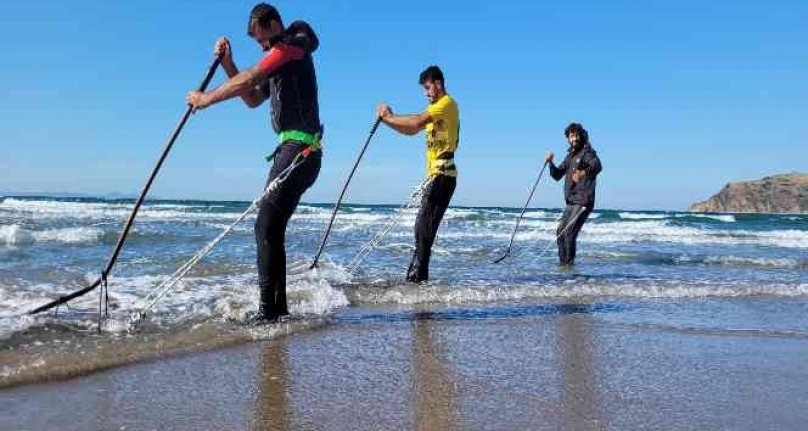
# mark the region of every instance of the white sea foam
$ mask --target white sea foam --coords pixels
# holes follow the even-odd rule
[[[579,241],[584,242],[606,244],[619,244],[643,242],[677,243],[688,245],[753,245],[803,249],[808,247],[808,232],[793,230],[754,231],[748,230],[707,230],[694,227],[671,225],[668,220],[634,220],[617,222],[587,223],[581,231]],[[518,241],[547,241],[555,239],[555,232],[558,224],[554,221],[525,220],[516,236]],[[506,239],[510,237],[510,232],[504,225],[497,229],[472,229],[447,232],[442,231],[438,234],[443,238],[460,239]]]
[[[618,258],[616,259],[632,258],[637,256],[637,253],[617,251],[606,251],[593,250],[589,251],[583,251],[580,255],[585,256],[599,258]]]
[[[254,232],[254,228],[255,216],[249,217],[231,229],[231,232],[250,233]],[[230,227],[232,223],[203,223],[203,225],[217,230],[222,230]]]
[[[442,254],[446,255],[457,254],[472,254],[486,252],[484,253],[490,252],[491,248],[483,246],[469,246],[465,247],[451,246],[442,246],[439,242],[433,246],[432,252],[435,254]],[[414,246],[408,242],[406,245],[402,245],[402,249],[408,251],[412,250]]]
[[[524,218],[531,219],[543,219],[551,216],[545,211],[537,210],[533,210],[535,211],[526,211],[524,214]]]
[[[99,241],[102,237],[104,233],[102,229],[86,227],[76,227],[74,228],[52,229],[34,233],[35,238],[39,241],[46,242],[75,243],[90,243]]]
[[[765,231],[708,229],[691,226],[673,225],[670,220],[632,220],[609,222],[587,223],[581,232],[580,241],[585,242],[607,244],[611,243],[618,244],[642,242],[678,243],[688,245],[753,245],[792,248],[808,248],[808,232],[793,229]],[[461,220],[441,226],[439,236],[446,239],[508,239],[512,231],[512,219],[506,222],[487,223],[481,227],[464,228]],[[547,220],[527,219],[522,221],[517,237],[518,241],[546,241],[554,239],[558,224],[557,220]],[[343,220],[341,230],[369,228],[382,225],[354,220]],[[399,228],[410,228],[414,222],[414,218],[405,217],[399,224]],[[404,235],[404,229],[391,233],[391,236]]]
[[[318,213],[330,215],[333,210],[333,206],[323,207],[315,206],[304,204],[306,203],[301,203],[296,210],[297,213]],[[356,210],[362,210],[366,209],[369,210],[372,208],[365,208],[359,207],[361,208],[353,208]],[[359,211],[362,212],[368,212],[366,211]]]
[[[772,246],[791,248],[808,248],[808,233],[797,230],[761,231],[737,230],[706,230],[693,227],[681,226],[673,226],[664,221],[643,221],[612,223],[594,223],[585,225],[580,237],[582,241],[597,243],[658,242],[664,242],[688,244],[712,244],[735,245],[742,244]]]
[[[470,209],[448,208],[445,213],[444,219],[457,219],[459,220],[482,216],[487,213],[484,210]]]
[[[605,251],[606,250],[592,250],[582,252],[582,256],[597,258],[616,259],[637,259],[641,260],[645,257],[653,259],[667,260],[669,263],[686,264],[701,263],[715,265],[742,266],[778,268],[799,268],[808,265],[808,260],[802,260],[791,258],[769,258],[726,255],[727,256],[715,255],[706,256],[694,254],[667,255],[663,253],[652,253],[649,255],[639,252]]]
[[[808,283],[792,284],[778,283],[768,284],[745,282],[716,283],[712,282],[693,282],[685,284],[675,281],[648,280],[644,281],[611,281],[607,282],[579,277],[581,278],[539,285],[498,286],[482,286],[410,285],[377,287],[371,286],[360,286],[349,290],[349,298],[355,303],[388,304],[406,304],[435,303],[450,304],[503,302],[536,299],[595,297],[646,298],[738,297],[764,295],[789,296],[808,296]]]
[[[37,220],[52,219],[69,220],[73,219],[82,220],[122,220],[129,216],[134,206],[132,203],[111,203],[83,202],[24,200],[12,198],[8,198],[0,202],[0,209],[27,217],[32,217]],[[221,213],[190,211],[194,207],[182,205],[146,204],[138,211],[138,220],[183,221],[201,219],[227,219],[237,217],[241,213]]]
[[[408,211],[399,216],[391,212],[381,213],[376,214],[370,213],[341,213],[337,215],[332,228],[334,232],[347,232],[363,230],[375,231],[388,223],[391,219],[395,218],[396,222],[396,227],[401,227],[406,226],[409,230],[414,225],[417,214],[417,209]],[[292,217],[292,221],[297,222],[321,222],[324,226],[328,221],[331,215],[325,214],[314,214],[304,213],[302,214],[296,214]],[[445,220],[444,226],[463,222],[459,220]]]
[[[618,214],[621,219],[634,220],[659,219],[664,219],[669,217],[668,215],[664,214],[635,213],[622,212]]]
[[[804,264],[797,259],[785,258],[758,258],[738,256],[733,256],[709,256],[704,258],[704,263],[726,265],[742,265],[777,268],[797,268]]]
[[[729,223],[736,222],[734,215],[728,214],[712,214],[690,213],[683,214],[677,214],[676,217],[690,217],[710,219],[724,222]]]
[[[243,321],[247,311],[258,309],[258,293],[256,277],[253,273],[246,273],[202,278],[190,276],[184,279],[155,306],[147,316],[148,320],[159,326],[210,318]],[[54,321],[65,323],[65,318],[72,325],[79,328],[89,328],[96,324],[96,312],[98,304],[98,295],[92,293],[78,298],[70,303],[70,313],[64,312],[56,319],[49,313],[27,317],[26,312],[52,299],[64,290],[64,286],[42,284],[24,287],[0,288],[0,339],[4,339],[17,332]],[[341,290],[333,286],[338,283],[346,283],[350,277],[343,268],[324,262],[319,269],[288,275],[287,294],[290,312],[294,315],[325,315],[340,307],[348,305],[347,299]],[[125,323],[132,314],[142,309],[145,296],[164,280],[167,274],[127,277],[115,277],[110,280],[109,294],[111,305],[109,322],[103,327],[106,332],[125,332],[128,328]],[[88,274],[88,283],[94,275]]]
[[[745,218],[736,224],[712,223],[706,227],[689,213],[670,214],[622,212],[617,219],[610,211],[607,217],[585,224],[580,239],[584,257],[603,257],[596,264],[608,266],[659,258],[666,262],[776,269],[774,284],[742,280],[700,284],[702,270],[691,265],[663,268],[676,273],[676,281],[597,280],[589,279],[526,286],[507,282],[497,272],[480,275],[481,282],[462,281],[466,286],[426,286],[418,297],[410,288],[349,287],[344,290],[352,300],[409,303],[426,301],[450,302],[503,301],[575,295],[645,297],[776,295],[786,296],[807,294],[805,285],[778,283],[805,267],[804,250],[808,248],[808,232],[798,228],[766,231],[752,226],[744,230]],[[9,268],[0,296],[0,336],[50,321],[51,317],[22,318],[21,313],[65,292],[64,286],[47,283],[53,273],[27,271],[29,263],[46,267],[51,263],[27,256],[25,247],[35,244],[96,244],[101,250],[105,232],[116,231],[131,209],[131,204],[21,200],[12,198],[0,202],[0,251],[11,257],[2,263],[4,271]],[[237,247],[216,256],[222,260],[202,271],[192,273],[148,316],[155,325],[166,325],[187,320],[238,320],[257,307],[258,296],[254,272],[243,263],[254,255],[252,238]],[[434,252],[441,259],[459,257],[474,265],[474,259],[508,243],[519,210],[451,208],[441,226]],[[143,207],[136,228],[140,233],[171,233],[172,245],[185,246],[185,232],[191,232],[196,242],[199,225],[221,230],[241,213],[237,208],[162,203]],[[297,272],[287,277],[290,310],[294,314],[324,314],[349,303],[341,286],[350,281],[339,267],[324,265],[319,272]],[[137,275],[111,278],[110,291],[115,319],[127,317],[147,293],[172,271],[148,267],[155,262],[149,240],[130,247],[136,256],[125,259],[127,270],[120,273]],[[348,242],[332,249],[336,260],[345,262],[344,247],[365,242],[395,213],[395,208],[350,207],[339,213],[334,227]],[[520,224],[516,247],[553,245],[559,210],[529,210]],[[297,247],[300,234],[318,236],[331,216],[331,208],[303,204],[298,209],[290,226],[290,243]],[[395,253],[410,253],[416,209],[409,210],[384,240],[380,249]],[[61,311],[82,326],[94,326],[98,295],[94,293],[77,300],[71,307],[85,314]],[[254,215],[236,228],[238,241],[245,241],[243,233],[252,234]],[[76,253],[80,261],[99,250],[88,247],[74,247],[64,254]],[[773,215],[771,228],[796,226],[793,221],[783,224]],[[728,223],[735,221],[732,215],[704,215]],[[384,261],[367,261],[375,271]],[[746,271],[733,270],[726,272],[741,278]],[[487,269],[474,267],[474,277]],[[491,286],[476,286],[495,279]],[[188,221],[195,223],[192,229],[183,224]],[[767,249],[773,246],[792,250]],[[455,272],[462,280],[464,271]]]
[[[28,231],[15,224],[16,225],[0,226],[0,245],[18,246],[31,244],[35,242],[34,236]]]
[[[178,285],[177,289],[165,298],[154,311],[158,318],[182,318],[218,317],[242,322],[247,311],[258,309],[258,293],[256,277],[252,272],[243,274],[204,278],[189,278]],[[347,301],[341,291],[334,288],[333,283],[345,282],[348,275],[338,267],[323,262],[318,269],[287,275],[287,296],[290,312],[294,314],[326,314],[341,306],[347,305]]]
[[[91,243],[99,241],[104,234],[103,230],[96,228],[82,227],[55,229],[50,229],[42,231],[34,231],[23,229],[20,225],[16,225],[0,226],[0,245],[17,246],[29,245],[40,242],[52,242],[69,244],[84,243]]]
[[[375,213],[338,213],[335,219],[335,223],[338,222],[342,224],[367,225],[384,221],[390,214]],[[296,212],[293,216],[293,220],[324,221],[328,221],[330,218],[330,214],[322,213]]]
[[[347,282],[349,276],[343,268],[332,265],[323,261],[316,270],[308,270],[308,260],[305,266],[300,265],[299,272],[287,275],[287,301],[289,305],[289,310],[292,315],[325,315],[340,307],[348,305],[348,301],[343,292],[334,288],[334,284]],[[235,285],[239,288],[229,294],[219,296],[215,299],[211,312],[216,315],[227,320],[241,322],[245,321],[249,312],[259,309],[259,295],[254,276],[250,275]]]

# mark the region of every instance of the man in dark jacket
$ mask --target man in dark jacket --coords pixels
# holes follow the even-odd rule
[[[549,151],[545,159],[550,168],[550,175],[557,181],[565,177],[564,192],[566,207],[557,231],[557,240],[560,264],[564,266],[570,266],[574,264],[577,237],[583,225],[594,207],[595,201],[596,177],[602,171],[601,163],[595,151],[591,146],[588,133],[579,123],[572,123],[564,130],[569,146],[568,153],[560,166],[556,167],[553,163],[554,154]]]
[[[254,108],[271,98],[271,123],[278,136],[278,145],[272,155],[274,162],[269,174],[267,186],[285,169],[294,163],[300,163],[279,186],[261,201],[255,228],[260,295],[259,320],[271,321],[288,314],[285,280],[286,272],[286,259],[284,246],[286,226],[302,195],[316,181],[321,165],[320,143],[322,132],[319,113],[316,78],[312,55],[320,43],[308,23],[297,21],[285,28],[278,12],[273,6],[261,2],[253,8],[248,23],[248,35],[255,40],[266,54],[254,67],[240,72],[233,61],[229,41],[222,37],[216,42],[215,53],[221,56],[221,64],[230,79],[209,93],[193,91],[188,94],[186,101],[197,109],[203,109],[215,103],[239,96],[249,108]]]

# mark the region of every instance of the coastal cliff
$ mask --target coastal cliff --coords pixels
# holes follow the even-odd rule
[[[694,203],[689,209],[694,212],[738,212],[761,213],[808,213],[808,174],[800,173],[792,173],[769,176],[759,180],[728,183],[720,192],[705,201]]]

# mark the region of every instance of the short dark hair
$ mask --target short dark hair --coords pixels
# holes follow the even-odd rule
[[[579,123],[572,122],[565,128],[564,133],[565,137],[567,137],[574,132],[578,134],[582,139],[584,144],[589,144],[589,138],[587,130]]]
[[[423,85],[425,82],[429,81],[431,82],[440,81],[445,84],[443,73],[439,67],[435,65],[431,65],[422,72],[421,73],[419,79],[419,84]]]
[[[252,27],[256,24],[265,29],[269,29],[272,21],[278,21],[282,26],[282,20],[279,13],[275,7],[266,3],[260,3],[255,5],[250,14],[248,25],[248,35],[252,37]]]

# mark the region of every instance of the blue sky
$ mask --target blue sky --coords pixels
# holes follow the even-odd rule
[[[401,113],[422,111],[426,102],[416,81],[420,70],[433,63],[443,67],[449,89],[461,108],[462,136],[456,159],[461,173],[453,204],[522,206],[547,149],[562,155],[566,146],[562,131],[571,120],[584,123],[604,164],[598,191],[598,207],[633,209],[681,209],[718,191],[728,181],[758,178],[768,174],[808,170],[808,3],[796,1],[558,1],[455,2],[293,1],[276,2],[285,20],[306,19],[320,35],[321,47],[315,55],[320,86],[321,116],[326,126],[326,155],[319,180],[303,199],[312,202],[333,202],[373,121],[375,103],[386,101]],[[198,84],[209,62],[214,41],[220,34],[230,37],[238,66],[252,65],[262,53],[246,35],[246,20],[254,1],[116,2],[90,1],[9,1],[0,6],[0,33],[4,42],[4,65],[0,70],[0,192],[137,193],[184,108],[184,94]],[[151,195],[166,198],[250,199],[259,193],[268,168],[262,158],[275,145],[266,105],[252,111],[236,99],[210,108],[191,119],[160,174]],[[385,127],[378,132],[349,190],[348,201],[400,203],[424,175],[424,137],[400,137]],[[543,180],[533,205],[555,207],[563,204],[560,184]]]

